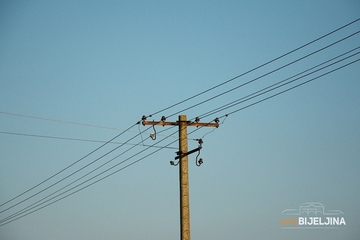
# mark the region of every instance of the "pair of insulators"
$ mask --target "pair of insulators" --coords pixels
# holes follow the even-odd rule
[[[145,121],[147,118],[144,114],[142,117],[142,121]],[[164,121],[162,122],[166,121],[166,117],[164,116],[162,116],[161,121]],[[150,114],[150,116],[151,116],[151,115]]]
[[[203,160],[201,157],[197,162],[197,164],[195,165],[200,166],[202,163],[203,165]],[[174,161],[170,161],[170,165],[175,166],[177,166],[179,162],[178,162],[176,165]]]

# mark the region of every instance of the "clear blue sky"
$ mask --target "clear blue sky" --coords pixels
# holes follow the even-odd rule
[[[0,204],[20,194],[80,159],[103,143],[46,138],[39,136],[107,141],[140,120],[142,115],[149,115],[245,72],[334,30],[360,17],[360,2],[355,0],[278,1],[0,1]],[[189,136],[189,150],[197,147],[195,139],[205,136],[201,156],[205,163],[199,168],[195,166],[195,154],[189,157],[190,175],[191,239],[357,239],[360,235],[358,226],[360,194],[359,186],[360,132],[360,61],[307,84],[256,105],[229,115],[217,130],[200,129]],[[139,146],[124,145],[88,167],[41,193],[8,210],[4,210],[51,185],[120,145],[111,143],[40,186],[1,207],[0,219],[4,219],[66,185],[118,155],[123,154],[84,179],[125,160],[112,170],[117,170],[159,149],[141,146],[157,143],[160,147],[175,142],[125,169],[71,196],[0,228],[0,239],[8,240],[19,239],[87,239],[179,239],[179,203],[178,168],[169,165],[177,150],[176,128],[156,127],[158,134],[156,141],[149,139],[150,129],[141,135],[135,136],[147,127],[135,126],[113,141],[124,142],[133,137],[130,142]],[[258,77],[360,30],[360,21],[275,62],[182,104],[158,113],[147,120],[160,120],[161,116],[170,116],[167,121],[176,121],[179,114],[185,114],[191,119],[358,47],[360,42],[359,34],[281,70],[191,109],[185,109]],[[341,229],[301,230],[282,229],[278,221],[283,210],[298,207],[305,202],[321,202],[326,208],[344,211],[347,225]],[[271,93],[202,119],[206,123],[272,94]],[[359,54],[314,75],[301,79],[299,83],[359,58]],[[296,85],[292,82],[280,90]],[[188,128],[189,133],[197,128]]]

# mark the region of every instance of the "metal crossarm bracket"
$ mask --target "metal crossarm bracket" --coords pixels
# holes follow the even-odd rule
[[[198,147],[198,148],[192,150],[186,153],[181,154],[180,152],[176,152],[176,154],[179,155],[175,157],[175,161],[176,160],[182,157],[187,156],[191,154],[201,150],[202,147]]]

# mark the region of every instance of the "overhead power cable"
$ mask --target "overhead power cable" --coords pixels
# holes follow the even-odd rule
[[[13,201],[14,200],[36,188],[53,178],[66,170],[70,168],[84,159],[97,151],[111,142],[138,124],[136,123],[126,129],[122,132],[103,144],[94,150],[84,156],[56,173],[44,180],[32,187],[20,194],[1,204],[0,203],[0,207],[1,207],[8,203]]]
[[[23,215],[16,215],[16,218],[6,218],[0,222],[0,227],[18,219],[28,215],[41,209],[52,204],[61,200],[92,185],[118,172],[136,163],[157,152],[162,149],[159,149],[129,164],[124,167],[113,172],[93,182],[62,197],[61,198],[54,200],[55,198],[66,193],[87,182],[97,177],[115,167],[128,160],[141,153],[138,153],[130,157],[110,168],[102,172],[80,184],[72,188],[61,194],[49,199],[45,202],[39,205],[33,207],[35,208],[41,206],[33,211],[25,213],[24,211],[19,213]],[[321,75],[315,78],[314,78],[283,91],[261,100],[255,103],[250,104],[247,106],[236,110],[221,117],[227,116],[234,113],[264,101],[281,94],[285,92],[307,83],[321,77],[345,67],[358,61],[360,61],[360,58],[354,61],[337,68]],[[54,201],[42,206],[40,205],[52,200]],[[173,144],[176,140],[167,145]],[[195,131],[199,129],[193,130]],[[31,210],[34,208],[30,208]]]
[[[55,139],[61,140],[78,141],[86,142],[99,143],[106,143],[107,141],[96,140],[84,139],[77,138],[63,137],[53,136],[43,135],[33,134],[19,133],[3,131],[0,131],[0,134],[13,135],[17,136],[34,137],[38,138]],[[141,146],[146,147],[150,145],[139,144],[131,143],[115,142],[113,141],[109,143],[111,144],[115,144],[119,145],[121,144],[128,145]],[[163,147],[166,148],[172,149],[176,149],[178,148],[172,147]],[[163,146],[153,146],[159,148]]]
[[[355,35],[360,33],[360,31],[358,31],[345,37],[324,47],[304,56],[293,61],[278,68],[260,76],[250,81],[244,83],[226,91],[216,95],[201,102],[181,110],[172,114],[166,117],[168,118],[195,107],[203,104],[209,101],[219,97],[223,95],[233,91],[248,84],[258,80],[264,77],[280,70],[302,60],[308,57],[324,50],[349,38]],[[110,129],[119,130],[118,128],[114,128],[94,125],[74,122],[60,120],[31,116],[6,112],[0,112],[0,114],[5,114],[24,117],[52,121],[73,124],[102,128]],[[79,139],[65,138],[46,136],[42,136],[48,138],[68,140],[73,140],[93,142],[103,142],[101,141],[85,140]],[[16,135],[31,136],[24,134],[13,134]],[[297,49],[299,49],[307,45],[305,44]],[[235,76],[233,79],[237,78],[242,75]],[[41,136],[32,135],[35,137],[41,137]],[[252,71],[252,70],[245,72],[248,73]],[[9,134],[4,132],[0,132],[0,133]],[[281,57],[275,58],[277,59],[282,58]],[[216,86],[214,88],[221,85],[220,84]],[[209,90],[205,90],[204,93]],[[193,98],[192,96],[189,100]],[[281,56],[285,56],[285,54]],[[256,69],[258,68],[254,68],[254,70]],[[224,84],[228,82],[224,82]],[[175,104],[174,106],[179,104]],[[295,50],[288,53],[295,51]],[[201,95],[202,93],[198,94]]]
[[[169,117],[171,117],[178,114],[182,112],[203,104],[233,91],[249,84],[258,80],[262,78],[278,71],[295,63],[305,59],[330,47],[341,42],[354,36],[360,33],[360,30],[356,32],[351,34],[345,37],[326,46],[310,53],[293,61],[275,69],[264,74],[256,78],[241,84],[228,90],[209,98],[191,106],[181,110],[175,113],[168,116]]]
[[[138,133],[137,135],[136,135],[128,140],[124,143],[116,147],[89,163],[77,170],[59,180],[47,187],[30,196],[23,200],[1,211],[0,212],[1,213],[2,213],[28,200],[54,186],[68,178],[72,176],[78,172],[84,169],[113,152],[121,147],[126,143],[130,141],[139,135]],[[149,148],[148,146],[147,150]]]
[[[12,113],[8,112],[0,111],[0,114],[15,116],[20,117],[36,119],[41,120],[56,122],[70,124],[83,126],[99,128],[105,129],[118,130],[122,131],[125,129],[110,127],[97,125],[84,123],[75,122],[62,120],[47,118],[35,116],[26,115],[22,114]]]
[[[327,68],[354,56],[360,54],[360,52],[357,52],[325,66],[311,72],[308,71],[310,71],[323,65],[338,58],[347,54],[355,50],[360,48],[360,47],[357,47],[345,53],[339,55],[333,58],[315,66],[301,72],[285,79],[278,82],[262,89],[240,98],[236,100],[214,109],[204,114],[199,116],[199,117],[204,118],[215,113],[217,113],[225,110],[242,103],[247,101],[264,94],[279,88],[296,81]],[[301,76],[300,75],[305,73],[310,72]]]
[[[56,198],[69,192],[90,181],[98,177],[120,165],[142,153],[171,136],[178,132],[177,131],[172,134],[155,143],[143,150],[131,156],[111,167],[90,178],[79,184],[43,202],[31,207],[27,207],[10,216],[0,220],[0,226],[2,226],[28,215],[50,205],[78,192],[100,181],[105,179],[118,172],[136,163],[157,152],[164,148],[159,148],[151,153],[150,153],[131,163],[122,168],[119,169],[93,182],[62,197],[56,200]],[[164,146],[167,147],[178,141],[175,140]],[[112,160],[118,157],[123,154],[121,154],[112,159]],[[43,206],[40,206],[48,202],[51,202]],[[30,211],[35,208],[37,209]]]
[[[157,152],[161,150],[160,148],[133,162],[120,169],[116,170],[113,172],[101,178],[96,180],[93,182],[62,197],[55,200],[57,197],[62,195],[95,178],[110,170],[136,156],[145,151],[145,150],[135,154],[121,162],[106,170],[89,179],[84,182],[73,187],[58,195],[53,197],[38,205],[31,207],[24,211],[21,211],[17,214],[15,214],[0,221],[0,226],[2,226],[23,217],[35,212],[43,208],[61,200],[86,188],[114,174],[136,163]],[[302,83],[287,89],[268,97],[231,112],[221,117],[226,117],[232,114],[240,111],[259,103],[286,92],[300,86],[310,82],[314,80],[329,74],[354,63],[360,61],[360,58],[351,62],[316,77],[306,81]],[[175,139],[174,141],[166,145],[167,147],[177,141]],[[45,205],[42,205],[52,200],[53,201]],[[166,138],[154,144],[154,145],[166,139]],[[29,211],[37,207],[40,207],[32,211]],[[192,132],[198,131],[197,129]],[[172,135],[176,133],[175,131]]]
[[[199,93],[185,99],[153,113],[147,117],[151,117],[159,113],[174,107],[206,93],[215,89],[232,81],[252,72],[265,66],[280,59],[297,51],[318,41],[345,28],[359,21],[359,18],[353,21],[346,24],[332,31],[313,40],[294,49],[269,61],[262,64],[245,72],[230,79],[214,86]],[[43,120],[50,121],[66,123],[78,125],[94,127],[101,128],[117,130],[123,130],[123,129],[111,127],[102,126],[90,124],[74,122],[54,119],[27,115],[0,111],[0,114],[4,114],[23,117]]]
[[[305,44],[286,53],[269,61],[262,64],[256,67],[245,72],[230,79],[212,87],[192,96],[185,99],[174,104],[164,108],[149,115],[148,117],[151,117],[159,113],[172,108],[178,105],[188,101],[206,93],[215,89],[230,82],[234,81],[234,80],[246,75],[267,65],[280,59],[297,51],[316,42],[349,26],[359,21],[360,19],[359,17],[358,19],[357,19],[342,26],[332,31],[313,40]]]
[[[143,152],[153,147],[154,147],[158,144],[178,132],[176,131],[168,136],[145,149],[133,155],[102,172],[69,189],[45,201],[42,201],[57,193],[76,182],[88,175],[97,170],[111,161],[117,158],[125,153],[126,151],[118,155],[107,162],[98,167],[85,175],[68,184],[60,189],[41,199],[36,202],[9,216],[5,218],[0,221],[0,226],[4,225],[29,214],[25,214],[33,209],[38,207],[52,200],[54,201],[49,204],[45,205],[47,206],[60,200],[61,199],[54,200],[54,199],[80,186],[101,175],[131,159]],[[143,157],[136,162],[145,158],[146,157],[151,155],[160,150],[168,147],[172,144],[178,140],[174,140],[168,144],[164,147],[160,147],[160,149]],[[65,196],[66,197],[71,195],[95,183],[94,182],[76,191]],[[115,173],[114,171],[113,173],[109,174],[96,182],[106,178]],[[41,209],[45,206],[43,206],[31,212],[31,213]],[[133,164],[133,162],[127,166],[119,170],[121,170]],[[202,127],[195,129],[198,130]],[[133,146],[131,149],[135,147]],[[65,197],[61,198],[62,199]]]
[[[125,169],[138,162],[143,160],[148,157],[161,150],[165,148],[160,148],[148,154],[125,166],[117,170],[116,170],[109,174],[86,185],[81,188],[74,191],[70,193],[69,192],[101,175],[131,159],[143,152],[168,138],[177,133],[176,131],[169,135],[165,138],[155,143],[142,151],[137,153],[113,166],[104,171],[69,189],[45,201],[41,202],[43,200],[47,198],[48,196],[25,208],[1,220],[0,221],[0,226],[2,226],[24,217],[35,212],[40,210],[61,200],[74,194],[90,186],[111,176],[116,173]],[[197,131],[203,127],[199,127],[189,133],[189,135]],[[165,145],[166,148],[178,140],[175,140]],[[68,194],[60,198],[56,199],[58,197],[67,193],[68,193]],[[121,154],[112,159],[118,158]],[[61,189],[61,190],[70,185],[69,183],[68,185]]]
[[[268,62],[260,66],[238,76],[234,78],[220,84],[210,89],[204,91],[200,93],[173,105],[165,109],[159,111],[151,115],[154,115],[160,112],[171,108],[177,105],[187,101],[191,99],[214,89],[246,74],[277,60],[281,58],[310,44],[347,26],[352,24],[357,21],[360,20],[360,18],[338,29],[319,38],[292,51],[279,57]],[[311,81],[335,71],[339,70],[339,69],[351,64],[355,63],[355,62],[360,60],[360,59],[357,60],[352,62],[348,64],[333,70],[329,72],[312,79],[293,87],[271,96],[263,99],[257,102],[231,112],[226,115],[232,114],[250,106],[252,106],[258,103],[266,100],[283,93],[308,82]],[[48,180],[46,180],[41,183],[12,199],[7,202],[2,204],[1,206],[26,193]],[[143,159],[152,154],[159,151],[164,148],[160,148],[153,152],[153,153],[149,154],[142,158],[124,167],[125,168]],[[97,180],[93,183],[100,181],[105,178],[121,170],[117,170],[109,175]],[[47,179],[49,179],[55,176],[70,167],[74,165],[76,162],[71,165],[70,166],[49,178]],[[112,141],[113,139],[105,143],[106,144]],[[91,154],[92,152],[84,157],[84,158]],[[93,151],[93,152],[99,150],[97,149]],[[145,148],[144,150],[140,152],[142,152],[146,150]],[[99,147],[100,149],[103,145]],[[99,174],[95,176],[99,176]],[[79,191],[81,190],[76,190]],[[70,193],[73,194],[75,193]],[[58,201],[60,200],[55,200]],[[3,223],[6,224],[8,223]]]
[[[308,83],[334,72],[357,62],[360,61],[360,59],[357,59],[344,65],[327,72],[311,79],[294,86],[277,93],[265,98],[253,103],[246,106],[230,112],[222,116],[220,118],[231,115],[235,113],[250,107],[262,102],[270,99],[274,97],[289,91]],[[214,115],[216,113],[215,111]]]
[[[135,155],[119,163],[114,166],[109,168],[101,173],[81,183],[70,189],[63,192],[48,200],[44,201],[46,199],[47,199],[55,194],[56,194],[77,182],[82,179],[101,168],[126,153],[133,149],[136,145],[139,145],[139,143],[124,151],[122,152],[116,156],[99,166],[91,171],[80,177],[70,183],[59,189],[46,196],[26,207],[5,218],[1,220],[0,219],[0,224],[3,222],[7,221],[10,219],[29,211],[45,203],[70,191],[79,186],[80,186],[96,177],[96,176],[100,175],[125,162],[135,156],[137,155]],[[159,148],[163,149],[165,148],[169,148],[169,144],[163,147],[156,146],[157,142],[156,144],[149,145],[147,149],[154,148]],[[165,138],[168,138],[172,136],[173,135],[170,135]]]

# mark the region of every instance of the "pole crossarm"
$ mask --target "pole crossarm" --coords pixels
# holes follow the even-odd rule
[[[144,126],[147,125],[155,125],[170,126],[174,126],[178,125],[178,122],[171,122],[155,121],[142,121],[142,123]]]
[[[143,119],[142,121],[142,125],[151,125],[172,126],[179,126],[181,121],[171,122],[167,122],[162,120],[160,121],[147,121]],[[219,126],[219,120],[217,117],[214,121],[216,122],[214,123],[201,123],[197,121],[194,122],[190,121],[185,121],[187,126],[204,127],[214,127],[218,128]],[[163,118],[164,120],[164,117]],[[197,119],[198,121],[198,118]]]

